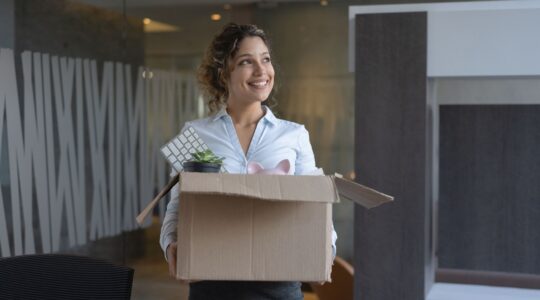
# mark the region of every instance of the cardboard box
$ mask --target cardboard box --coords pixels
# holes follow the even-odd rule
[[[368,208],[390,201],[391,197],[350,181],[334,176],[307,176],[181,173],[180,178],[180,199],[178,233],[177,278],[185,280],[307,281],[312,282],[330,281],[332,261],[331,236],[332,204],[338,202],[340,195],[350,199]]]

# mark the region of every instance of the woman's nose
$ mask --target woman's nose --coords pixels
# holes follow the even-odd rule
[[[265,67],[262,63],[258,62],[254,63],[254,75],[263,75],[266,71]]]

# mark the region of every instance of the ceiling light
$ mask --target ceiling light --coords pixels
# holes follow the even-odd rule
[[[211,20],[216,21],[217,21],[221,20],[221,15],[217,13],[211,15]]]
[[[154,74],[153,73],[152,71],[148,70],[144,70],[142,73],[142,78],[147,79],[152,79]]]
[[[320,5],[323,6],[327,6],[328,5],[328,1],[326,0],[320,0]]]
[[[144,18],[143,20],[143,24],[148,25],[151,23],[151,19],[149,18]]]
[[[183,29],[182,28],[171,24],[163,23],[158,21],[152,20],[150,24],[144,25],[144,31],[148,33],[167,32],[175,32],[180,31]]]

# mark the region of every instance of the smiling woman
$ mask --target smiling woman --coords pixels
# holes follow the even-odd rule
[[[228,172],[246,174],[250,164],[256,163],[264,169],[272,168],[285,159],[290,163],[289,175],[310,174],[317,170],[308,132],[303,125],[276,118],[266,103],[274,87],[274,71],[267,37],[262,30],[253,25],[228,24],[214,39],[210,45],[200,69],[199,80],[202,88],[208,98],[211,115],[206,118],[187,122],[184,128],[192,127],[215,154],[220,157],[224,157],[223,166]],[[215,280],[223,278],[203,278],[207,280],[190,283],[190,300],[266,299],[287,300],[303,299],[300,281],[231,281]],[[172,194],[163,223],[160,242],[168,261],[171,275],[176,275],[177,235],[179,200],[178,184],[172,190]],[[216,251],[233,251],[229,248],[235,241],[230,241],[231,245],[226,245]],[[335,254],[335,231],[332,237],[334,256]],[[177,174],[173,171],[172,177]]]
[[[247,37],[240,42],[238,49],[238,53],[230,63],[230,77],[227,84],[228,92],[228,105],[235,105],[239,101],[246,101],[250,102],[257,101],[261,102],[267,99],[273,87],[274,70],[271,61],[269,52],[263,40],[258,37]]]
[[[243,91],[239,86],[231,85],[231,83],[248,84],[246,80],[250,80],[250,86],[261,88],[255,97],[261,101],[266,101],[268,106],[272,106],[274,101],[269,96],[274,84],[274,70],[271,61],[271,52],[269,40],[264,31],[253,25],[239,25],[232,23],[225,26],[222,32],[216,36],[206,52],[204,59],[199,69],[199,82],[209,101],[209,108],[211,112],[216,112],[226,104],[231,93]],[[233,96],[245,96],[241,93]]]

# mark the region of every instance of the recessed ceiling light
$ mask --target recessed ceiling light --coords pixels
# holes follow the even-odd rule
[[[221,15],[217,13],[211,15],[211,20],[216,21],[217,21],[221,20]]]
[[[320,0],[320,5],[323,6],[327,6],[328,5],[328,1],[326,0]]]
[[[151,19],[149,18],[144,18],[143,20],[143,24],[147,25],[151,23]]]

